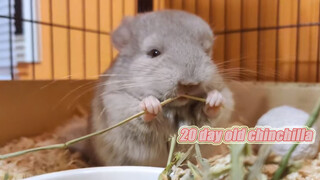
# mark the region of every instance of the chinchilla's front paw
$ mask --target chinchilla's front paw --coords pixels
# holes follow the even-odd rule
[[[210,118],[214,118],[218,116],[220,112],[220,110],[224,103],[224,98],[220,92],[216,90],[213,90],[208,93],[206,100],[206,104],[204,108],[204,113]]]
[[[162,111],[162,107],[159,100],[156,97],[152,96],[148,96],[141,101],[140,106],[143,111],[145,111],[144,117],[143,118],[145,122],[149,122],[154,119],[157,115],[159,113]]]

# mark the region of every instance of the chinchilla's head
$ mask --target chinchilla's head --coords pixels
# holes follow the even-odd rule
[[[207,23],[198,16],[181,11],[171,10],[165,10],[137,15],[136,17],[126,17],[112,35],[112,40],[113,44],[118,50],[120,59],[126,59],[127,63],[130,63],[126,71],[128,79],[137,85],[133,91],[143,96],[152,95],[160,99],[163,99],[181,94],[199,95],[203,94],[211,88],[212,83],[216,78],[220,78],[216,67],[211,58],[213,41],[214,39],[212,31]],[[221,81],[220,79],[215,80]]]

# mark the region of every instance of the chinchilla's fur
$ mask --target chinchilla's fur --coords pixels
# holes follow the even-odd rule
[[[168,154],[167,142],[169,137],[176,132],[181,125],[213,125],[220,120],[227,121],[230,117],[231,112],[229,110],[233,108],[232,94],[229,90],[211,58],[214,37],[209,25],[199,17],[182,11],[166,10],[164,11],[152,12],[125,18],[117,29],[112,34],[113,45],[118,49],[119,53],[111,68],[101,76],[92,106],[91,125],[91,132],[103,129],[111,126],[142,110],[140,104],[147,96],[152,96],[161,101],[178,95],[178,85],[181,81],[185,84],[199,84],[199,89],[194,95],[205,98],[209,92],[216,90],[220,92],[224,98],[224,108],[221,108],[219,115],[213,118],[208,117],[204,111],[205,103],[188,100],[178,100],[163,107],[162,111],[151,122],[145,122],[142,116],[128,123],[99,136],[95,137],[91,140],[91,153],[101,165],[136,165],[165,166]],[[153,58],[148,54],[154,48],[162,53],[158,56]]]

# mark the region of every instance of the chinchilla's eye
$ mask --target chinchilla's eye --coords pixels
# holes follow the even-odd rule
[[[154,58],[160,55],[162,53],[160,51],[156,49],[153,49],[147,53],[149,57],[150,56],[152,58]]]

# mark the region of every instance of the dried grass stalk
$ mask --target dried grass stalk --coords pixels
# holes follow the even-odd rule
[[[289,160],[292,154],[296,148],[299,144],[300,143],[295,143],[297,144],[292,145],[290,149],[287,153],[282,159],[280,163],[280,167],[279,168],[274,175],[272,179],[273,180],[279,180],[282,176],[284,172],[287,167]],[[320,109],[320,98],[319,98],[317,103],[312,112],[312,113],[309,118],[305,125],[305,126],[309,127],[309,128],[313,126],[313,125],[316,121],[319,115]]]
[[[128,122],[138,117],[139,117],[145,113],[145,111],[142,111],[108,128],[89,134],[66,142],[67,143],[56,144],[45,146],[28,149],[11,153],[2,155],[0,155],[0,160],[4,160],[5,159],[22,155],[29,153],[34,152],[51,149],[61,149],[69,147],[71,145],[87,139],[107,132]],[[181,97],[183,97],[199,101],[204,102],[205,102],[205,99],[191,96],[178,96],[180,97],[171,98],[167,99],[162,102],[161,101],[161,106],[163,106]]]

